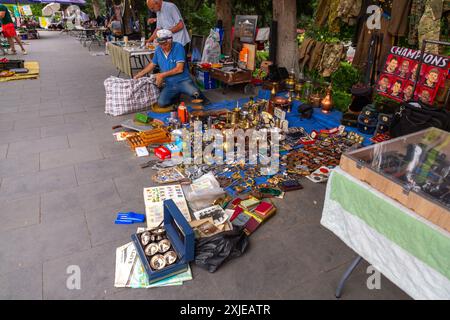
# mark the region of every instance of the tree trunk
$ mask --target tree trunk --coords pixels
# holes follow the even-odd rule
[[[217,20],[222,20],[223,24],[224,32],[223,43],[222,50],[224,54],[229,55],[231,54],[231,40],[232,18],[232,11],[231,0],[216,0],[216,14]]]
[[[277,55],[277,64],[281,67],[285,67],[289,71],[293,68],[297,75],[299,71],[298,56],[298,47],[296,39],[297,33],[296,34],[297,24],[297,9],[296,0],[273,0],[273,19],[278,22],[278,32]]]
[[[93,10],[95,18],[97,18],[100,14],[100,5],[99,0],[93,0],[92,3]]]

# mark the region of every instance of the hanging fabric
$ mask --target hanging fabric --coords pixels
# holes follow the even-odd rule
[[[393,3],[391,13],[391,19],[389,24],[389,28],[388,30],[391,35],[396,36],[400,36],[402,37],[407,35],[408,23],[408,19],[411,9],[412,0],[394,0]]]
[[[341,0],[339,3],[337,12],[337,16],[345,23],[351,25],[355,25],[356,23],[356,19],[359,15],[362,8],[363,0]]]
[[[319,0],[319,1],[316,12],[315,23],[317,26],[321,27],[325,26],[328,20],[328,17],[330,8],[331,0]]]
[[[419,46],[421,46],[424,39],[429,40],[439,40],[440,36],[441,26],[441,19],[443,11],[443,0],[427,0],[424,13],[421,18],[419,24],[418,30],[419,42]],[[439,54],[439,47],[434,44],[428,44],[425,51],[435,54]]]
[[[322,59],[321,59],[319,71],[323,77],[329,77],[332,73],[336,72],[340,65],[340,62],[342,59],[344,51],[344,45],[339,43],[337,44],[326,44],[322,54]]]
[[[340,30],[340,22],[338,18],[338,10],[340,2],[340,0],[331,0],[330,6],[329,10],[330,10],[328,17],[328,23],[329,31],[334,33],[338,33]]]
[[[309,61],[311,57],[311,52],[314,47],[316,43],[316,41],[310,38],[305,38],[302,43],[299,49],[299,62],[300,70],[304,71],[304,68]]]
[[[353,61],[353,65],[362,71],[365,71],[367,66],[367,58],[372,37],[371,38],[372,31],[367,28],[365,24],[359,35],[357,44],[356,51]],[[379,68],[378,66],[383,64],[392,46],[393,40],[393,36],[389,34],[388,29],[389,25],[389,21],[386,17],[382,16],[381,19],[381,28],[378,33],[383,34],[383,39],[380,50],[380,53],[375,62],[377,66],[377,71]]]
[[[325,43],[323,42],[317,41],[314,47],[311,52],[311,57],[309,60],[308,65],[308,69],[311,70],[317,69],[319,67],[323,54],[324,49],[325,47]]]
[[[425,1],[423,0],[412,0],[410,15],[409,20],[409,26],[408,43],[411,45],[417,45],[418,43],[418,28],[420,20],[425,10]]]

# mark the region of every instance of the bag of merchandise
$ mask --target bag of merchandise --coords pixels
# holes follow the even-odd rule
[[[420,102],[409,102],[401,105],[400,109],[394,116],[391,126],[390,133],[391,137],[397,137],[402,136],[423,130],[432,127],[448,131],[450,130],[450,112],[444,109],[440,109],[428,106]]]
[[[156,81],[154,75],[149,76],[151,77],[145,77],[138,79],[124,79],[112,76],[106,79],[104,83],[106,94],[106,98],[105,113],[116,116],[142,111],[150,108],[153,104],[157,102],[159,95],[159,90],[155,83]]]
[[[221,51],[220,40],[220,36],[218,32],[211,29],[210,33],[207,39],[206,39],[202,57],[202,62],[214,63],[218,63],[220,59]]]
[[[183,186],[183,191],[185,195],[186,199],[189,203],[190,207],[195,211],[197,211],[205,208],[211,206],[214,201],[215,200],[225,194],[225,191],[221,188],[219,183],[212,172],[208,172],[210,173],[205,174],[199,178],[193,181],[191,185]]]
[[[207,270],[212,273],[216,271],[223,263],[231,259],[241,256],[246,250],[249,243],[248,236],[241,230],[234,230],[232,231],[228,231],[217,234],[210,237],[202,238],[196,241],[195,254],[195,261],[196,265]]]

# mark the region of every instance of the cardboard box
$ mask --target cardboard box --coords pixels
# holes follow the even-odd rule
[[[440,165],[443,171],[448,167],[450,159],[450,133],[435,128],[431,128],[426,130],[346,153],[341,158],[340,167],[346,172],[360,180],[367,183],[379,191],[400,203],[441,228],[450,231],[450,204],[442,202],[442,196],[437,196],[423,191],[423,181],[436,181],[439,177]],[[395,161],[395,154],[405,155],[405,161],[399,162]],[[442,164],[438,165],[436,161],[431,166],[428,159],[437,157]],[[388,163],[399,163],[398,168],[389,167]],[[403,177],[408,177],[409,181],[414,181],[414,183],[407,183]],[[420,151],[423,148],[428,151],[422,153],[420,159]],[[422,186],[421,189],[411,188],[418,185]],[[449,181],[450,177],[443,179]],[[418,145],[423,147],[413,147]]]
[[[164,201],[164,226],[167,236],[171,243],[173,249],[177,254],[178,258],[175,263],[157,271],[153,270],[150,265],[149,259],[145,254],[144,249],[140,241],[140,234],[133,234],[131,237],[133,241],[140,259],[147,273],[150,283],[153,283],[179,273],[185,272],[187,270],[189,262],[194,261],[195,239],[195,235],[193,230],[172,199]]]

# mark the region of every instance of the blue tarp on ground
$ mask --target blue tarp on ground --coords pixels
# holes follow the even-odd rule
[[[313,115],[310,119],[302,119],[298,112],[298,106],[302,103],[298,101],[294,101],[290,113],[288,113],[286,117],[289,122],[289,127],[302,127],[309,133],[313,130],[331,129],[339,126],[342,117],[342,113],[338,111],[334,111],[328,114],[322,113],[319,108],[315,108]],[[238,104],[241,106],[250,100],[247,98],[236,100],[226,100],[210,104],[205,107],[205,110],[233,109]],[[170,116],[168,113],[164,114],[160,114],[152,112],[148,112],[148,115],[153,118],[161,120],[167,123],[168,119]],[[362,145],[368,145],[372,143],[369,139],[373,136],[361,134],[356,128],[347,127],[346,131],[353,131],[366,138],[365,139]],[[263,99],[270,100],[270,90],[260,90],[256,99]],[[267,182],[267,176],[256,177],[255,181],[256,185],[259,185]],[[236,196],[236,193],[232,187],[229,187],[225,189],[231,196]],[[231,174],[232,173],[228,172],[223,175],[230,178]],[[284,172],[285,168],[281,165],[280,172]],[[192,110],[189,105],[187,109],[191,112]],[[250,192],[249,188],[243,192]],[[244,175],[242,171],[240,175]]]
[[[327,114],[321,112],[320,108],[315,108],[313,115],[310,119],[302,119],[298,111],[298,106],[302,103],[298,101],[294,101],[290,113],[287,114],[286,118],[289,122],[289,127],[302,127],[309,133],[313,130],[330,129],[338,127],[342,118],[342,113],[338,111],[333,111]],[[212,103],[205,107],[207,111],[223,109],[228,109],[230,110],[236,107],[237,103],[241,106],[250,100],[247,98],[236,100],[226,100],[214,103]],[[160,114],[152,112],[148,112],[148,115],[153,118],[166,122],[170,116],[169,114]],[[367,145],[371,144],[370,138],[373,136],[361,134],[356,128],[346,127],[347,131],[352,131],[357,133],[365,138],[363,145]],[[270,90],[260,90],[256,99],[263,99],[270,100]],[[191,113],[190,105],[188,109]]]

